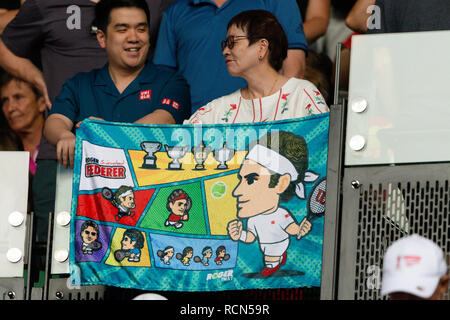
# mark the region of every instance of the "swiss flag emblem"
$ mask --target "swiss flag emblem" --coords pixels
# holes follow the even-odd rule
[[[140,95],[139,100],[146,100],[151,99],[151,89],[146,90],[140,91]]]

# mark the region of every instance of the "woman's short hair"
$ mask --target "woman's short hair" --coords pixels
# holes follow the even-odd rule
[[[283,28],[275,16],[271,12],[264,10],[248,10],[250,11],[245,11],[233,17],[228,23],[227,30],[234,25],[247,33],[250,45],[261,39],[266,39],[269,43],[269,64],[278,72],[281,68],[284,60],[287,56],[288,44],[287,38]]]

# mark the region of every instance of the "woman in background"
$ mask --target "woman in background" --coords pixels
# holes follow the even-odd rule
[[[236,123],[261,122],[297,118],[330,111],[325,101],[318,89],[310,81],[294,78],[288,78],[279,73],[283,62],[287,55],[287,39],[282,27],[273,14],[264,10],[251,10],[242,12],[230,20],[226,40],[222,42],[222,49],[228,71],[232,76],[244,78],[247,82],[247,86],[228,95],[216,99],[199,109],[184,123]]]

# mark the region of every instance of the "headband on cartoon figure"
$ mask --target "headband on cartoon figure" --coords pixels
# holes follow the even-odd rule
[[[118,195],[120,198],[125,197],[129,195],[132,195],[133,194],[133,190],[129,190],[125,192]]]
[[[172,202],[174,202],[178,200],[185,199],[187,200],[187,195],[184,193],[181,194],[173,199],[172,198]]]
[[[173,247],[170,247],[166,249],[163,251],[166,255],[167,253],[172,251],[173,253],[174,249]]]
[[[289,174],[291,178],[291,181],[297,181],[299,175],[295,167],[290,160],[278,153],[260,144],[256,144],[247,154],[246,159],[251,160],[267,168],[267,169],[280,175]],[[299,181],[296,185],[295,194],[301,199],[305,199],[305,187],[302,181]],[[319,175],[315,174],[316,173],[310,171],[306,171],[305,174],[304,182],[312,182],[318,179]]]

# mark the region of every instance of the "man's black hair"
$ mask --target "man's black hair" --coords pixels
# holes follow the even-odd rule
[[[148,6],[145,0],[101,0],[96,4],[95,11],[95,18],[92,24],[95,27],[99,30],[102,30],[105,34],[108,25],[110,21],[110,14],[113,9],[120,8],[137,8],[141,9],[145,12],[147,19],[148,24],[150,27],[150,14]]]

